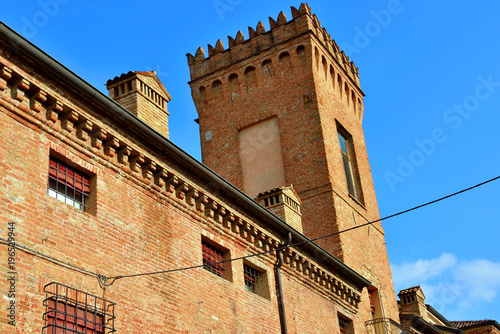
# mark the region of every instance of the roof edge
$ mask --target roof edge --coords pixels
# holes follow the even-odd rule
[[[441,330],[425,320],[421,317],[413,314],[400,314],[400,318],[405,320],[410,321],[410,323],[418,329],[423,329],[435,334],[444,334]]]
[[[487,325],[492,325],[498,329],[499,331],[500,329],[500,324],[495,320],[482,320],[482,322],[480,322],[466,326],[461,327],[461,329],[467,329],[484,326]],[[463,323],[470,322],[474,322],[472,321],[452,321],[452,323],[455,327],[459,327],[453,323],[460,323],[465,322]]]
[[[448,320],[441,314],[435,309],[430,305],[428,304],[426,304],[426,306],[428,310],[432,314],[437,318],[447,325],[447,326],[454,327],[452,323]]]
[[[0,36],[4,36],[17,50],[22,49],[28,56],[41,63],[53,71],[54,76],[72,85],[82,94],[91,99],[114,117],[131,127],[144,138],[164,146],[167,151],[173,154],[182,165],[211,181],[220,184],[222,189],[230,196],[244,203],[257,215],[263,217],[277,229],[283,232],[283,240],[287,239],[286,234],[291,233],[295,243],[309,241],[307,237],[291,227],[220,176],[143,122],[120,105],[90,84],[75,73],[26,39],[0,20]],[[326,260],[324,264],[328,264],[343,271],[344,277],[348,278],[360,288],[371,286],[371,282],[318,245],[313,242],[308,242],[302,250],[307,250],[309,254],[313,254],[312,259],[321,258]]]

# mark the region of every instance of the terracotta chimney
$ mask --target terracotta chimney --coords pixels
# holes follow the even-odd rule
[[[169,139],[168,118],[169,114],[167,110],[167,104],[171,99],[170,95],[157,76],[155,71],[147,72],[131,71],[127,73],[108,81],[106,84],[110,97],[151,127],[165,137]]]
[[[301,207],[301,201],[294,189],[292,184],[288,186],[283,186],[269,190],[265,192],[259,193],[256,199],[257,202],[266,208],[296,230],[303,233]]]

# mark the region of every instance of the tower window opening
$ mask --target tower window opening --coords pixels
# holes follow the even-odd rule
[[[270,77],[274,76],[273,75],[273,71],[272,62],[269,58],[262,63],[262,67],[264,74],[266,74]]]
[[[355,198],[358,198],[354,174],[353,170],[352,155],[353,157],[352,150],[352,142],[351,138],[345,137],[342,133],[338,132],[339,141],[342,157],[345,174],[347,183],[348,193]]]
[[[257,86],[257,80],[255,70],[255,68],[251,66],[247,68],[244,73],[245,74],[246,84],[247,93],[250,93],[251,90]]]
[[[338,85],[337,86],[339,87],[340,97],[342,100],[343,92],[342,94],[343,88],[342,83],[342,79],[339,73],[337,76],[337,81]]]
[[[317,48],[315,48],[315,56],[316,68],[319,68],[319,52]]]
[[[238,76],[235,72],[228,77],[229,83],[230,93],[231,105],[233,105],[233,103],[237,98],[239,94],[240,91],[239,82]]]
[[[297,52],[299,60],[302,66],[304,67],[306,66],[306,62],[305,47],[302,45],[301,45],[297,47]]]
[[[324,74],[324,79],[327,80],[327,72],[328,68],[326,59],[323,55],[322,60],[322,62]]]
[[[330,65],[330,75],[332,82],[332,89],[335,89],[335,72],[332,65],[331,67]]]
[[[279,59],[282,75],[283,75],[288,72],[291,73],[293,70],[291,62],[290,55],[288,52],[284,52],[280,54]]]
[[[353,108],[355,113],[356,113],[357,110],[356,105],[356,96],[353,90],[351,94]]]
[[[349,95],[350,97],[349,91],[350,93],[349,87],[346,81],[345,86],[345,95],[347,100],[347,104],[349,107]]]
[[[212,90],[215,92],[220,92],[222,88],[222,82],[219,80],[217,80],[213,82],[212,86]]]

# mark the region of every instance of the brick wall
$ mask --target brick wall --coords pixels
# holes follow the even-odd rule
[[[333,233],[378,219],[379,215],[362,127],[363,105],[363,94],[360,88],[357,69],[338,48],[304,3],[299,10],[292,8],[293,20],[287,21],[282,12],[276,21],[270,19],[271,30],[266,32],[259,23],[255,33],[250,29],[250,38],[243,43],[241,33],[226,50],[219,41],[214,49],[209,48],[209,57],[205,59],[204,51],[199,49],[194,57],[189,55],[192,94],[199,116],[203,162],[239,188],[244,190],[244,175],[239,157],[238,134],[242,129],[263,120],[276,116],[279,124],[286,184],[293,184],[302,202],[302,217],[304,234],[311,238]],[[398,320],[398,311],[384,238],[384,230],[379,222],[371,226],[318,241],[320,245],[370,280],[380,293],[386,316]],[[349,195],[337,133],[339,129],[348,133],[352,146],[352,163],[359,194],[357,200]],[[362,311],[365,319],[372,318],[368,308]],[[256,135],[255,145],[260,145],[262,140]],[[208,131],[211,135],[211,141],[204,137]]]
[[[462,330],[467,334],[499,334],[500,332],[500,330],[494,326],[490,324],[483,326],[474,326],[473,328],[463,329]]]
[[[190,170],[179,167],[179,159],[168,153],[159,141],[155,142],[108,110],[72,89],[68,92],[69,83],[61,84],[30,56],[13,52],[8,43],[0,38],[0,207],[0,237],[7,238],[8,222],[15,222],[16,243],[33,250],[75,265],[91,272],[109,276],[148,272],[202,264],[201,238],[206,238],[229,250],[232,258],[277,248],[284,235],[243,204],[230,202],[226,193],[214,191],[215,186]],[[231,280],[220,278],[201,268],[173,273],[119,279],[103,290],[96,278],[17,249],[16,262],[16,287],[17,327],[10,327],[3,301],[0,313],[0,333],[40,333],[44,323],[43,286],[51,282],[58,282],[115,302],[116,328],[118,333],[280,333],[273,269],[276,260],[274,253],[249,259],[249,263],[267,273],[268,298],[255,295],[244,288],[242,261],[231,262]],[[364,329],[366,302],[361,295],[362,285],[345,270],[330,266],[331,261],[305,248],[287,251],[282,274],[289,333],[325,333],[338,332],[337,312],[351,319],[358,333]],[[48,164],[51,154],[91,176],[92,203],[89,212],[84,212],[47,195]],[[0,251],[2,278],[9,270],[7,260],[7,245],[1,244]],[[0,295],[7,295],[7,285],[1,282]]]

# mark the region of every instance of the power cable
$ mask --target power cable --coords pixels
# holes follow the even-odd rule
[[[6,239],[0,238],[0,242],[1,241],[8,245],[12,245],[16,248],[27,253],[46,260],[52,263],[66,268],[72,270],[82,273],[86,275],[95,277],[100,279],[101,275],[82,268],[76,266],[72,264],[55,258],[39,252],[29,248],[25,246],[20,245],[15,242],[10,242]]]
[[[364,227],[379,222],[402,215],[407,213],[436,203],[458,195],[492,182],[496,180],[500,179],[500,175],[496,177],[448,195],[437,199],[411,208],[382,218],[333,233],[310,239],[297,243],[286,246],[282,246],[271,250],[222,261],[180,268],[151,272],[134,274],[113,276],[106,279],[112,279],[112,282],[104,286],[112,285],[118,279],[153,275],[169,273],[193,269],[201,268],[207,265],[216,265],[249,258],[266,254],[293,247],[304,245],[318,240],[323,239]]]

